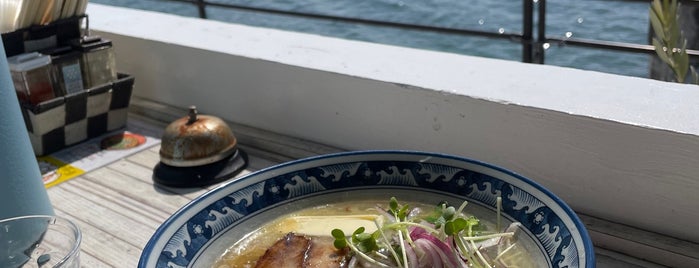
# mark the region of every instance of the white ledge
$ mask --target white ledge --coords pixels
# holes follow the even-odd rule
[[[553,66],[545,66],[360,42],[127,9],[90,4],[88,8],[91,28],[114,41],[119,69],[136,77],[134,96],[179,107],[197,105],[201,113],[217,115],[229,121],[349,150],[372,149],[408,149],[449,153],[488,162],[512,170],[535,180],[554,192],[579,212],[598,218],[698,243],[699,237],[694,225],[699,221],[699,107],[699,87]]]
[[[493,101],[547,109],[683,133],[699,134],[699,124],[697,120],[699,113],[699,88],[695,85],[681,85],[647,79],[557,67],[467,56],[355,41],[212,21],[151,12],[147,16],[137,15],[145,12],[99,5],[90,5],[91,26],[95,29],[106,29],[115,34],[126,34],[134,37],[211,51],[292,65],[312,69],[344,74],[381,81],[390,82]],[[129,15],[112,16],[116,13]]]

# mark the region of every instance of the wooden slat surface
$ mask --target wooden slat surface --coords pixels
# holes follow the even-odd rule
[[[81,259],[84,267],[136,267],[140,256],[144,247],[158,226],[177,210],[195,198],[219,185],[213,185],[202,188],[175,188],[154,184],[152,179],[153,169],[159,161],[159,144],[130,156],[124,158],[48,189],[49,196],[58,214],[75,221],[80,227],[83,234],[81,249]],[[273,141],[277,136],[272,134],[260,136],[264,139],[240,145],[241,149],[248,153],[248,167],[236,176],[243,176],[260,169],[285,161],[292,160],[289,156],[254,147],[255,143]],[[164,123],[135,115],[130,115],[129,123],[144,126],[150,126],[156,132],[164,128]],[[240,140],[250,141],[255,134],[243,131],[236,134]],[[276,142],[275,147],[285,146],[281,142]]]
[[[198,196],[218,185],[203,188],[173,188],[154,184],[152,178],[153,168],[159,161],[159,144],[130,156],[48,189],[49,195],[58,215],[64,216],[76,222],[80,227],[83,234],[81,249],[82,267],[136,267],[144,247],[158,226],[177,210]],[[233,126],[242,148],[248,154],[249,160],[247,169],[240,173],[238,177],[281,162],[307,156],[338,151],[338,149],[316,145],[300,140],[283,139],[277,134],[261,132],[241,126]],[[598,267],[657,267],[639,260],[601,251],[597,251]],[[130,115],[130,123],[151,125],[155,130],[164,128],[165,124],[137,115]],[[167,121],[175,118],[165,116],[163,120]],[[272,143],[271,147],[259,145]]]

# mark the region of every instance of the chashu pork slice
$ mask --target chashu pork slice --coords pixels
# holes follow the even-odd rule
[[[340,250],[334,247],[334,238],[327,236],[321,237],[311,237],[311,242],[309,250],[307,252],[303,267],[329,268],[346,267],[347,255],[349,251],[347,248]]]
[[[289,233],[269,248],[268,248],[263,256],[256,263],[256,268],[297,268],[301,267],[316,268],[329,268],[346,267],[345,261],[348,251],[336,249],[333,245],[333,238],[329,237],[306,236]]]

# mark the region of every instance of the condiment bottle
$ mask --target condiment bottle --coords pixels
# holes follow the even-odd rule
[[[117,79],[115,57],[112,44],[110,40],[100,38],[99,36],[88,36],[80,39],[79,43],[74,46],[82,52],[81,65],[84,83],[84,88],[91,88],[102,84],[111,82]]]
[[[50,55],[56,77],[55,94],[58,96],[75,93],[84,90],[83,80],[80,61],[81,56],[80,52],[74,50],[70,47],[65,46],[53,49],[48,51],[44,51],[44,54]]]
[[[52,68],[50,56],[35,52],[31,52],[18,55],[8,58],[8,62],[15,88],[19,99],[34,105],[38,104],[44,101],[52,99],[56,97],[53,86],[55,84],[54,75]]]

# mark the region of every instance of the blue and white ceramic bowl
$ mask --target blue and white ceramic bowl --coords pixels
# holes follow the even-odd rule
[[[399,200],[434,203],[444,200],[468,200],[470,209],[489,211],[493,215],[497,196],[502,196],[503,214],[508,221],[520,221],[538,249],[533,250],[541,254],[537,258],[550,267],[595,267],[592,243],[584,226],[576,215],[560,198],[533,181],[499,167],[464,158],[441,154],[401,151],[364,151],[319,156],[286,163],[262,170],[230,182],[202,195],[176,212],[157,230],[146,246],[140,260],[139,267],[210,267],[235,242],[264,223],[289,212],[332,202],[369,198],[386,200],[395,195]]]

